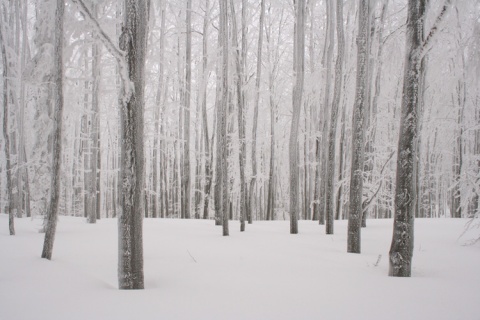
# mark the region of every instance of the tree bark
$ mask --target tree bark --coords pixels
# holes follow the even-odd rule
[[[123,185],[121,207],[118,220],[119,234],[119,246],[118,277],[120,289],[144,289],[143,258],[143,230],[144,192],[143,188],[145,179],[143,146],[144,142],[143,122],[144,100],[145,63],[148,13],[149,0],[125,0],[125,9],[124,25],[120,41],[120,49],[124,51],[128,70],[128,76],[134,87],[130,94],[120,101],[122,112],[122,159],[121,168]]]
[[[401,112],[400,127],[397,155],[394,228],[391,246],[389,254],[389,276],[410,277],[411,273],[411,265],[413,253],[414,237],[413,229],[414,225],[414,217],[417,193],[414,171],[416,155],[418,103],[418,88],[421,71],[420,51],[422,46],[424,29],[423,20],[425,16],[425,0],[408,0],[408,10],[405,51],[405,58]]]
[[[2,78],[3,86],[3,125],[4,149],[6,161],[6,165],[5,169],[6,173],[6,179],[7,201],[8,202],[7,207],[9,218],[9,229],[10,235],[15,235],[14,220],[13,210],[12,183],[11,171],[10,148],[10,142],[8,120],[9,109],[8,106],[8,89],[9,91],[8,80],[9,76],[8,71],[8,65],[4,38],[3,33],[3,29],[0,29],[0,48],[2,56],[3,68],[3,80]],[[0,15],[0,26],[1,28],[2,18]]]
[[[236,48],[235,53],[236,77],[237,96],[238,120],[239,147],[240,185],[240,231],[245,231],[246,198],[246,188],[245,169],[246,155],[244,111],[245,105],[243,87],[243,82],[244,74],[242,56],[241,58],[237,34],[238,30],[237,28],[236,17],[233,0],[230,1],[232,25],[232,39],[234,47]]]
[[[352,125],[352,153],[350,183],[349,213],[348,224],[347,252],[354,253],[360,253],[361,249],[361,228],[363,193],[363,183],[365,126],[365,111],[368,106],[367,95],[368,47],[370,27],[369,18],[369,0],[362,0],[360,3],[357,42],[357,71],[355,101]]]
[[[65,1],[63,0],[57,0],[57,4],[55,18],[54,62],[54,66],[55,72],[54,76],[55,82],[55,101],[53,139],[52,177],[51,181],[50,200],[47,212],[47,222],[45,230],[45,237],[43,249],[41,257],[51,260],[54,241],[57,223],[60,191],[60,174],[62,143],[62,130],[64,97],[63,96],[63,54],[64,32],[63,34]]]
[[[212,181],[212,161],[211,157],[213,154],[210,145],[213,149],[213,142],[211,145],[209,140],[207,110],[206,106],[207,94],[207,83],[208,75],[207,71],[208,61],[208,31],[210,11],[210,1],[206,0],[205,5],[205,14],[203,22],[202,60],[202,85],[201,89],[202,109],[202,120],[203,124],[202,129],[205,152],[205,174],[204,197],[203,219],[208,219],[209,213],[209,204]]]
[[[220,102],[217,107],[217,135],[218,137],[216,155],[217,153],[216,165],[217,183],[216,196],[218,198],[216,205],[216,217],[219,217],[222,223],[223,236],[229,236],[228,219],[229,203],[228,186],[229,182],[228,178],[227,163],[228,159],[227,154],[227,123],[228,101],[228,24],[227,20],[228,18],[227,1],[219,1],[220,14],[219,42],[221,58],[220,94]]]
[[[192,0],[187,0],[186,17],[186,68],[185,81],[184,104],[184,117],[183,136],[184,144],[183,153],[182,188],[182,217],[189,219],[190,217],[190,193],[191,189],[190,168],[190,118],[191,112],[190,108],[191,104],[191,64],[192,55],[191,51],[192,33],[191,15],[192,11]]]
[[[264,27],[265,9],[265,0],[261,0],[261,4],[259,24],[259,31],[257,51],[257,58],[254,101],[254,109],[252,133],[252,149],[251,153],[252,169],[252,177],[250,181],[248,205],[248,222],[250,225],[253,221],[253,214],[256,210],[256,208],[253,204],[253,200],[256,195],[257,163],[257,157],[256,153],[257,149],[257,138],[258,116],[259,102],[261,78],[262,64],[263,31]]]
[[[333,226],[335,206],[334,204],[335,196],[335,169],[336,165],[335,160],[335,152],[336,136],[338,111],[340,102],[341,89],[342,83],[342,75],[344,55],[344,47],[345,45],[343,29],[343,0],[337,0],[336,7],[337,48],[337,56],[335,70],[334,94],[332,103],[330,124],[328,149],[327,174],[326,203],[326,222],[327,234],[329,234],[329,230],[333,235]],[[340,154],[340,158],[344,155]]]
[[[304,20],[305,12],[305,0],[298,0],[296,9],[295,30],[294,62],[295,82],[293,89],[292,100],[292,107],[293,111],[289,143],[290,189],[290,234],[298,234],[298,195],[299,182],[298,157],[298,133],[303,94],[304,76],[304,55],[305,51],[304,34],[305,24]]]
[[[326,49],[326,61],[324,62],[326,65],[325,88],[323,111],[323,122],[321,146],[322,150],[321,157],[320,194],[319,195],[319,224],[325,224],[326,229],[326,234],[333,234],[333,216],[326,216],[326,192],[328,180],[328,152],[329,146],[328,142],[329,130],[330,101],[331,81],[331,67],[333,63],[334,35],[334,31],[335,11],[333,6],[333,2],[329,1],[327,4],[327,12]]]

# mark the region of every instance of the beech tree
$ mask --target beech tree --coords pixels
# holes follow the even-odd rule
[[[122,164],[121,168],[123,184],[121,212],[118,217],[119,231],[119,289],[144,289],[143,262],[143,226],[144,194],[143,186],[145,177],[144,158],[144,138],[143,127],[145,71],[145,62],[149,0],[125,0],[124,26],[120,39],[120,49],[125,52],[125,59],[128,69],[128,78],[132,82],[133,88],[128,88],[129,84],[125,84],[130,93],[121,98],[120,105],[122,113]]]
[[[289,141],[290,191],[290,234],[298,234],[298,202],[299,174],[297,158],[298,158],[298,132],[303,95],[304,75],[304,62],[305,46],[304,42],[305,36],[304,32],[305,26],[304,16],[305,16],[305,0],[296,0],[295,36],[294,59],[294,67],[295,81],[292,96],[292,116],[290,136]]]
[[[220,58],[218,62],[220,64],[219,73],[220,81],[218,82],[220,95],[220,100],[217,106],[217,129],[216,164],[216,188],[215,192],[216,202],[215,206],[217,221],[220,220],[222,223],[223,236],[229,236],[229,231],[228,222],[229,218],[228,211],[229,207],[227,159],[227,119],[228,97],[228,16],[227,1],[219,1],[219,7],[220,11],[219,15],[220,21],[219,40]]]
[[[335,77],[333,98],[331,112],[330,126],[328,138],[327,180],[326,185],[326,220],[327,234],[333,233],[333,227],[335,204],[334,190],[335,174],[335,152],[336,136],[338,112],[341,94],[342,76],[344,56],[343,11],[343,0],[337,0],[336,5],[336,20],[337,42],[337,57],[335,67]]]
[[[57,0],[55,19],[54,62],[54,82],[55,84],[54,117],[52,172],[50,195],[50,200],[46,214],[47,220],[46,219],[45,238],[42,253],[42,257],[51,260],[54,241],[57,223],[60,193],[60,174],[62,143],[62,131],[64,99],[63,94],[63,50],[64,36],[63,32],[65,3],[64,0]]]
[[[369,0],[361,0],[359,10],[357,45],[357,72],[356,81],[355,102],[352,123],[352,153],[350,181],[350,204],[349,208],[347,250],[349,252],[356,253],[360,253],[361,243],[360,239],[363,196],[363,177],[365,126],[364,122],[365,118],[365,110],[367,106],[367,80],[368,58],[369,25]]]
[[[0,49],[2,57],[3,70],[2,74],[3,92],[2,96],[3,104],[3,128],[4,148],[6,163],[5,169],[6,171],[6,181],[7,199],[8,203],[7,207],[9,218],[9,229],[10,235],[15,235],[13,207],[12,184],[11,170],[10,151],[9,120],[8,113],[9,115],[8,99],[8,95],[9,89],[8,80],[9,76],[8,71],[8,66],[5,42],[3,35],[3,27],[0,31]],[[1,14],[0,16],[0,27],[3,21]]]
[[[424,71],[422,60],[431,41],[435,35],[439,25],[448,9],[451,0],[447,0],[430,31],[424,39],[424,25],[426,0],[409,0],[405,49],[405,60],[399,137],[397,153],[397,160],[394,227],[391,246],[389,254],[389,276],[410,277],[414,243],[414,221],[417,197],[415,174],[414,170],[417,156],[418,114],[419,97],[423,94],[419,91],[419,82]]]

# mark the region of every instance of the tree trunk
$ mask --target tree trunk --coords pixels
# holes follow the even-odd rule
[[[192,56],[191,52],[192,30],[191,16],[192,10],[192,0],[187,0],[186,19],[186,70],[185,81],[184,104],[184,123],[183,130],[184,128],[183,137],[184,142],[183,157],[182,197],[182,217],[189,219],[190,217],[190,192],[191,188],[190,169],[190,116],[191,112],[190,108],[191,102],[191,62]]]
[[[349,212],[348,225],[347,252],[356,253],[360,253],[361,249],[361,227],[363,195],[363,184],[365,125],[365,111],[368,106],[367,95],[368,49],[370,27],[369,18],[369,0],[362,0],[360,3],[357,42],[357,71],[355,101],[352,123],[352,153],[350,183]]]
[[[329,234],[329,230],[333,235],[333,226],[335,206],[334,204],[335,196],[335,169],[336,165],[335,160],[335,151],[337,122],[337,118],[341,92],[343,63],[344,55],[344,50],[343,15],[343,0],[337,0],[336,7],[337,49],[337,56],[335,70],[334,94],[332,103],[329,136],[327,170],[326,206],[326,222],[327,234]],[[340,158],[344,155],[340,154]]]
[[[145,65],[146,46],[148,19],[148,0],[125,0],[125,10],[124,25],[120,39],[120,49],[126,52],[126,62],[128,69],[128,78],[133,82],[134,90],[121,101],[122,117],[122,161],[121,165],[122,179],[122,204],[118,220],[119,234],[119,246],[118,277],[120,289],[144,289],[143,260],[143,220],[144,192],[143,188],[145,176],[144,165],[144,135],[143,128]]]
[[[220,7],[220,42],[222,58],[221,81],[221,102],[218,109],[219,115],[219,130],[217,146],[217,173],[220,177],[221,187],[221,212],[223,231],[223,236],[228,236],[229,232],[228,223],[229,217],[228,213],[229,209],[229,196],[228,191],[229,187],[228,170],[227,122],[228,104],[229,106],[228,81],[228,12],[227,7],[228,5],[226,1],[220,1],[219,5]]]
[[[398,142],[395,202],[394,228],[389,257],[390,264],[389,271],[389,276],[410,277],[414,241],[413,237],[414,217],[416,201],[416,185],[414,172],[416,153],[418,98],[418,88],[421,71],[420,54],[423,41],[423,20],[425,16],[425,0],[409,0],[406,35],[404,75],[399,138]]]
[[[52,177],[51,181],[50,200],[47,212],[47,222],[45,230],[45,239],[42,253],[42,257],[51,260],[54,241],[58,216],[58,211],[60,191],[60,170],[61,162],[62,142],[63,102],[63,42],[64,32],[63,34],[65,0],[57,0],[55,20],[54,61],[55,75],[54,73],[55,85],[55,101],[53,139]]]
[[[253,200],[256,195],[255,189],[256,191],[257,167],[257,157],[256,153],[257,149],[256,145],[257,143],[257,134],[258,118],[259,100],[261,79],[262,63],[263,32],[264,27],[265,7],[265,0],[261,0],[261,7],[259,25],[259,31],[257,53],[257,59],[254,100],[254,109],[252,133],[252,149],[251,153],[252,169],[252,177],[250,182],[248,204],[248,222],[250,225],[253,221],[253,212],[256,211],[256,206],[253,205]]]
[[[304,23],[305,9],[305,0],[298,0],[296,9],[295,30],[294,64],[295,80],[292,97],[292,107],[293,111],[292,118],[289,144],[290,188],[290,234],[298,234],[298,190],[299,186],[298,153],[298,133],[303,94],[304,76],[304,56],[305,50],[304,37],[305,21]]]
[[[52,113],[54,84],[53,75],[54,74],[52,57],[54,48],[54,29],[56,0],[36,0],[36,12],[35,35],[33,41],[35,45],[39,50],[29,62],[25,73],[28,74],[29,80],[40,83],[36,96],[34,121],[35,141],[33,148],[33,154],[32,158],[39,158],[38,162],[34,163],[32,173],[32,195],[34,214],[46,214],[49,192],[49,187],[51,183],[52,169],[51,159],[52,155]]]
[[[27,21],[28,5],[24,2],[22,9],[22,18],[20,18],[20,3],[15,1],[18,24],[21,19],[22,29],[22,43],[21,50],[19,47],[19,64],[20,68],[17,72],[18,84],[18,110],[16,114],[18,131],[17,170],[18,171],[17,178],[17,217],[21,218],[23,215],[23,211],[30,211],[26,206],[30,195],[27,191],[28,170],[26,166],[25,139],[24,131],[25,99],[25,81],[23,81],[22,75],[25,69],[27,54],[28,39],[27,36]],[[19,37],[20,33],[19,26],[17,25],[17,34]]]
[[[233,46],[236,48],[235,53],[236,77],[237,97],[238,119],[239,148],[240,184],[240,231],[245,231],[246,198],[246,188],[245,169],[246,155],[245,132],[244,110],[245,106],[243,87],[243,82],[244,74],[242,56],[241,58],[237,36],[237,28],[236,17],[233,0],[230,1],[232,25],[232,36]]]
[[[209,204],[212,180],[212,160],[213,153],[209,146],[213,147],[213,143],[211,144],[209,142],[208,123],[206,103],[207,95],[207,83],[208,75],[207,71],[208,61],[208,31],[210,11],[210,1],[206,0],[205,6],[206,8],[203,23],[203,31],[202,54],[202,85],[201,89],[202,105],[202,120],[203,124],[202,129],[205,152],[205,175],[204,200],[203,219],[208,219],[209,213]]]
[[[6,179],[7,201],[7,207],[9,218],[9,229],[10,235],[15,235],[14,220],[13,210],[12,183],[11,171],[10,152],[10,143],[8,123],[9,122],[8,117],[9,112],[8,103],[8,89],[9,91],[8,80],[9,76],[8,72],[8,68],[6,51],[4,38],[2,29],[0,29],[0,47],[2,56],[3,68],[3,80],[2,78],[3,86],[3,125],[4,149],[6,161],[6,165],[5,169],[6,173]],[[2,22],[2,17],[0,15],[0,26]]]
[[[161,1],[160,6],[161,23],[160,32],[160,42],[159,67],[159,76],[158,85],[155,102],[156,107],[155,112],[154,143],[153,147],[152,170],[153,168],[152,176],[153,192],[154,194],[152,204],[152,217],[158,217],[158,199],[160,199],[160,217],[163,213],[162,172],[160,172],[160,178],[158,178],[158,171],[161,166],[162,161],[158,164],[158,155],[160,152],[160,158],[163,158],[163,150],[161,150],[162,143],[159,139],[163,139],[162,133],[160,129],[161,125],[160,122],[163,121],[163,112],[162,94],[164,83],[164,50],[165,28],[165,1]],[[158,191],[157,188],[158,184],[160,185]]]
[[[327,216],[326,213],[326,192],[328,180],[328,154],[327,150],[329,149],[328,139],[329,131],[329,118],[331,82],[331,67],[333,63],[334,35],[334,31],[335,12],[333,2],[329,1],[327,4],[327,18],[326,43],[326,58],[325,65],[326,63],[325,89],[323,109],[323,122],[321,148],[322,148],[321,159],[320,194],[319,201],[320,205],[319,222],[321,224],[325,223],[326,230],[326,234],[333,234],[333,215]]]

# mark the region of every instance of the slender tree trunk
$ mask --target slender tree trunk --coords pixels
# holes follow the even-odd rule
[[[162,161],[158,164],[158,153],[163,160],[163,149],[160,147],[164,144],[159,140],[164,138],[160,129],[162,120],[163,123],[163,112],[162,96],[164,77],[164,50],[165,28],[165,1],[161,1],[160,6],[161,23],[160,32],[159,76],[158,85],[155,101],[156,106],[155,113],[155,121],[154,140],[152,166],[153,171],[152,174],[153,192],[154,194],[152,206],[152,217],[156,218],[158,215],[158,199],[160,199],[160,216],[163,212],[162,175],[160,171],[160,178],[158,178],[158,171],[161,166]],[[157,191],[157,185],[160,185],[159,189]]]
[[[333,2],[329,1],[327,3],[327,28],[326,37],[328,40],[328,44],[326,52],[326,58],[325,65],[326,63],[325,91],[323,109],[323,117],[322,140],[321,146],[323,151],[321,154],[321,171],[320,194],[319,202],[320,206],[319,223],[321,224],[325,223],[326,229],[326,234],[333,234],[333,215],[327,216],[326,213],[326,192],[328,180],[328,152],[326,152],[329,148],[328,142],[329,128],[330,103],[331,79],[331,67],[333,64],[333,58],[334,40],[335,12]]]
[[[269,76],[270,98],[270,127],[271,125],[270,136],[271,141],[270,144],[270,163],[268,179],[267,205],[267,221],[268,217],[272,220],[276,219],[275,218],[274,212],[275,204],[275,183],[274,179],[275,165],[275,124],[276,120],[275,110],[275,106],[273,94],[274,94],[273,87],[273,75],[272,72]]]
[[[292,100],[292,106],[293,112],[291,126],[289,145],[290,179],[290,234],[298,234],[298,189],[299,185],[298,158],[298,132],[300,117],[302,103],[304,79],[304,60],[305,46],[304,42],[305,38],[304,34],[305,24],[304,20],[305,12],[305,0],[298,0],[296,10],[295,29],[295,45],[294,49],[295,53],[294,65],[295,79],[295,83],[293,89]]]
[[[14,220],[13,210],[12,183],[11,171],[10,150],[10,145],[9,128],[8,123],[9,121],[8,116],[9,112],[8,103],[8,89],[9,91],[8,80],[9,76],[8,71],[8,65],[4,38],[2,29],[0,29],[0,47],[2,56],[3,68],[3,80],[2,78],[3,86],[3,127],[4,149],[6,161],[6,165],[5,169],[6,173],[6,179],[7,201],[8,202],[7,207],[9,218],[9,229],[10,235],[15,235]],[[0,15],[0,26],[1,28],[2,18]]]
[[[259,31],[257,53],[257,59],[254,100],[254,109],[252,133],[252,149],[251,153],[252,169],[252,177],[250,183],[249,191],[248,208],[248,222],[250,225],[253,221],[253,214],[257,209],[253,204],[253,200],[256,196],[255,194],[257,174],[257,157],[256,153],[257,149],[257,138],[258,116],[259,102],[261,78],[262,64],[263,31],[264,27],[265,7],[265,0],[261,0],[261,7],[259,25]]]
[[[205,175],[204,200],[203,219],[208,219],[209,213],[209,203],[212,181],[212,161],[211,157],[213,153],[209,146],[213,147],[213,143],[211,144],[209,142],[208,123],[206,103],[207,95],[207,83],[208,75],[207,71],[208,61],[208,31],[210,11],[210,1],[206,0],[205,5],[205,14],[203,22],[203,31],[202,54],[202,86],[201,90],[202,104],[202,120],[203,124],[202,129],[205,152]]]
[[[190,217],[190,196],[191,192],[190,165],[190,118],[191,112],[190,108],[191,104],[191,64],[192,55],[191,51],[192,33],[191,12],[192,14],[192,0],[187,0],[186,19],[186,73],[185,77],[184,108],[184,112],[183,141],[184,139],[183,157],[182,196],[182,217],[189,219]]]
[[[335,70],[334,94],[332,103],[329,136],[328,152],[327,173],[326,204],[326,222],[327,234],[332,233],[333,235],[333,226],[335,205],[334,207],[335,193],[335,169],[336,165],[335,160],[335,147],[336,141],[337,119],[338,110],[340,102],[342,80],[343,74],[342,76],[345,43],[343,29],[343,0],[337,0],[336,5],[337,50],[337,56]],[[340,154],[340,158],[344,155]]]
[[[227,128],[228,96],[228,21],[227,1],[219,1],[220,13],[220,27],[219,33],[221,53],[222,57],[221,64],[221,102],[218,107],[217,114],[218,118],[218,122],[217,163],[217,180],[220,184],[221,200],[220,215],[222,222],[224,237],[229,235],[228,221],[229,217],[228,213],[229,209],[229,201],[228,188],[229,182],[228,178],[227,163],[228,159],[227,154]]]
[[[217,138],[215,157],[216,157],[215,164],[215,173],[214,196],[215,225],[220,226],[222,225],[222,195],[221,154],[219,153],[226,151],[221,149],[225,146],[219,144],[221,143],[222,119],[222,115],[223,109],[228,107],[223,105],[223,91],[222,72],[223,65],[221,62],[223,58],[222,53],[222,34],[219,29],[217,38],[218,46],[218,51],[216,69],[216,78],[215,111],[215,123],[214,127],[216,132]],[[213,150],[213,143],[212,145],[212,152]]]
[[[22,24],[22,42],[21,51],[19,47],[19,65],[20,67],[17,73],[18,82],[17,87],[19,88],[18,97],[18,110],[16,115],[17,121],[18,135],[17,168],[17,217],[22,218],[24,209],[29,212],[29,210],[26,206],[27,200],[30,196],[26,189],[28,171],[26,167],[25,139],[24,134],[25,97],[25,81],[23,81],[22,76],[26,64],[28,40],[27,35],[27,19],[28,7],[27,3],[24,3],[22,9],[22,18],[20,18],[20,2],[15,2],[18,22]],[[20,36],[20,29],[17,24],[17,35]]]
[[[341,122],[342,126],[341,131],[339,147],[339,168],[338,181],[342,181],[344,176],[344,157],[345,159],[344,150],[345,130],[345,126],[346,106],[343,106]],[[341,214],[342,203],[343,197],[343,187],[344,183],[342,182],[341,183],[338,189],[337,195],[337,199],[335,219],[339,221]]]
[[[51,181],[50,200],[47,212],[47,222],[45,230],[45,239],[42,253],[42,257],[51,260],[57,222],[60,191],[60,169],[61,163],[62,141],[63,103],[63,42],[64,32],[63,34],[65,0],[57,0],[55,20],[54,61],[55,75],[54,73],[55,85],[55,100],[53,142],[52,177]]]
[[[241,58],[237,36],[238,29],[237,28],[236,17],[233,0],[231,0],[230,3],[232,27],[232,39],[234,47],[236,48],[235,53],[236,77],[237,97],[238,119],[239,148],[240,184],[240,231],[245,231],[246,198],[246,188],[245,169],[246,155],[245,132],[244,110],[245,106],[243,87],[243,81],[244,75],[243,64]]]
[[[368,41],[370,29],[369,24],[369,0],[362,0],[360,3],[357,42],[357,71],[355,101],[352,125],[352,153],[350,183],[349,211],[348,226],[347,252],[356,253],[361,253],[361,227],[363,195],[363,182],[365,125],[365,111],[368,106],[367,97],[368,47]]]
[[[98,148],[99,144],[99,110],[98,99],[99,79],[100,75],[99,68],[99,49],[98,45],[95,41],[92,45],[92,71],[91,92],[92,96],[91,101],[91,110],[87,116],[88,122],[87,128],[88,126],[89,141],[85,143],[89,144],[89,159],[87,176],[88,176],[86,187],[87,187],[87,221],[90,223],[96,223],[97,216],[100,212],[97,212],[97,198],[99,195],[97,187],[98,156],[100,152]],[[97,18],[97,5],[93,3],[91,12],[95,19]]]

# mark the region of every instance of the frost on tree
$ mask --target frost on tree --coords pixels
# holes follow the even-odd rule
[[[121,180],[121,192],[120,209],[118,215],[118,240],[119,246],[118,271],[119,289],[144,289],[143,263],[143,229],[145,168],[144,167],[144,134],[143,130],[144,118],[145,55],[146,51],[149,4],[149,0],[126,0],[124,10],[124,21],[119,41],[120,51],[105,33],[82,0],[73,0],[93,25],[98,37],[117,61],[121,83],[119,98],[119,104],[121,111],[121,166],[120,170]]]
[[[144,152],[143,148],[144,140],[143,126],[145,67],[145,59],[147,35],[148,8],[149,0],[126,0],[125,5],[125,13],[124,24],[120,40],[120,49],[124,51],[130,83],[125,84],[124,90],[130,90],[130,94],[126,94],[120,101],[122,136],[121,163],[122,185],[121,210],[118,218],[119,240],[118,276],[120,289],[144,289],[143,260],[143,240],[144,182],[145,177],[144,166]]]
[[[9,229],[10,235],[15,235],[14,222],[13,208],[12,185],[11,168],[10,153],[10,144],[8,120],[9,109],[8,106],[8,79],[7,56],[6,52],[5,43],[2,30],[0,30],[0,46],[2,58],[2,67],[3,71],[2,74],[3,92],[2,96],[3,108],[3,129],[4,149],[6,162],[5,166],[6,172],[6,179],[7,199],[8,203],[7,207],[9,218]],[[2,23],[2,18],[0,15],[0,23]]]
[[[299,184],[299,174],[297,158],[298,158],[298,133],[302,103],[304,79],[304,64],[305,46],[304,42],[305,38],[304,32],[305,26],[304,15],[305,17],[305,0],[298,0],[296,10],[296,22],[295,35],[296,39],[294,51],[295,55],[294,63],[295,81],[292,97],[292,105],[293,111],[289,144],[290,188],[290,234],[298,234]]]
[[[420,80],[423,70],[422,58],[448,8],[451,0],[447,0],[425,40],[423,38],[426,0],[409,0],[406,33],[404,76],[401,111],[400,126],[397,154],[397,161],[394,226],[393,235],[389,256],[389,276],[410,277],[414,243],[414,219],[417,195],[415,170],[417,155],[418,113]]]
[[[217,173],[216,199],[218,196],[215,207],[216,213],[216,217],[220,217],[223,226],[222,231],[224,236],[229,236],[228,218],[229,199],[228,190],[228,167],[227,151],[227,126],[228,91],[228,13],[226,1],[219,1],[220,13],[219,43],[221,55],[221,70],[220,83],[220,102],[217,108],[217,134],[218,138],[216,151],[217,155],[216,165]]]
[[[143,103],[144,65],[146,41],[146,1],[125,1],[124,25],[120,39],[120,49],[124,51],[130,83],[125,86],[133,86],[133,92],[120,101],[121,113],[122,140],[121,161],[122,187],[121,210],[118,221],[119,231],[119,289],[143,289],[144,285],[143,274],[143,244],[142,240],[143,200],[144,163],[143,158]]]
[[[347,252],[356,253],[360,253],[361,249],[361,226],[363,194],[363,178],[365,127],[365,110],[367,107],[367,79],[368,57],[369,23],[369,0],[364,0],[360,2],[359,15],[359,30],[357,38],[357,71],[355,101],[352,123],[352,153],[350,183],[350,197],[348,227]]]
[[[54,53],[55,12],[56,0],[36,0],[35,13],[37,18],[34,25],[34,33],[33,42],[37,50],[34,56],[28,61],[24,75],[26,81],[28,81],[34,97],[35,103],[34,127],[35,135],[35,141],[33,147],[33,153],[30,157],[36,160],[32,162],[33,169],[31,195],[33,214],[43,214],[46,210],[48,199],[50,181],[52,173],[51,152],[52,148],[53,106],[52,102],[54,99],[54,63],[53,59]]]
[[[57,0],[57,5],[55,18],[54,65],[54,82],[55,88],[54,93],[55,97],[54,104],[53,140],[52,167],[52,174],[50,192],[50,199],[46,215],[45,236],[44,244],[42,254],[42,258],[51,259],[55,235],[58,216],[58,212],[60,193],[60,172],[62,144],[62,123],[64,99],[63,94],[63,39],[64,35],[63,33],[65,2],[62,0]]]

